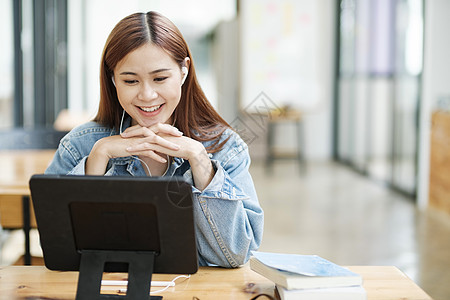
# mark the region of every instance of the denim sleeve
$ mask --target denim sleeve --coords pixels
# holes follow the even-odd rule
[[[258,250],[262,239],[264,218],[262,209],[259,204],[252,178],[249,172],[250,159],[247,146],[236,152],[231,159],[222,164],[216,160],[212,160],[217,173],[206,189],[201,192],[194,187],[194,214],[197,214],[196,230],[200,264],[211,266],[216,265],[235,268],[247,262],[253,250]]]
[[[74,159],[74,158],[69,151],[62,149],[58,149],[52,161],[46,170],[44,174],[67,175],[86,175],[86,171],[85,167],[88,156],[81,157],[81,159]],[[110,176],[114,175],[112,167],[105,172],[105,176]]]
[[[64,175],[85,175],[85,165],[87,157],[83,157],[74,149],[70,149],[70,143],[61,143],[58,148],[51,163],[46,169],[45,174]]]

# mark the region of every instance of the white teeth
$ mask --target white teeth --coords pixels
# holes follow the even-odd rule
[[[150,107],[140,107],[140,109],[146,112],[152,112],[158,110],[162,105],[161,103],[161,105]]]

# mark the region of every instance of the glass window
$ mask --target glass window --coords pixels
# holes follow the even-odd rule
[[[387,182],[391,186],[411,196],[416,193],[417,153],[417,119],[420,97],[420,75],[422,71],[423,17],[422,0],[341,0],[340,15],[340,53],[338,86],[340,91],[338,95],[338,139],[336,145],[338,159],[349,164],[357,170],[379,181]]]

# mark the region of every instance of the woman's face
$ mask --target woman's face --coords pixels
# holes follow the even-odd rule
[[[158,123],[172,123],[172,115],[180,100],[182,75],[180,67],[163,49],[151,43],[147,43],[126,55],[116,66],[114,70],[114,77],[118,98],[121,105],[125,110],[133,119],[132,124],[134,125],[138,124],[144,127],[148,127]]]

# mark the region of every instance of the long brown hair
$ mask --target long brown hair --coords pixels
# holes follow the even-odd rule
[[[187,44],[178,28],[167,18],[156,12],[151,11],[146,13],[135,13],[121,20],[110,33],[103,50],[100,69],[100,102],[98,112],[94,120],[106,126],[118,128],[123,110],[118,100],[117,93],[112,81],[113,72],[118,62],[124,58],[127,54],[147,43],[152,43],[162,48],[182,67],[186,57],[190,58],[190,62],[188,75],[182,87],[181,99],[173,114],[174,125],[187,136],[199,141],[214,141],[211,146],[206,149],[210,152],[216,152],[221,149],[226,140],[219,143],[219,139],[224,130],[230,127],[226,121],[218,114],[207,99],[198,82],[192,57]]]

